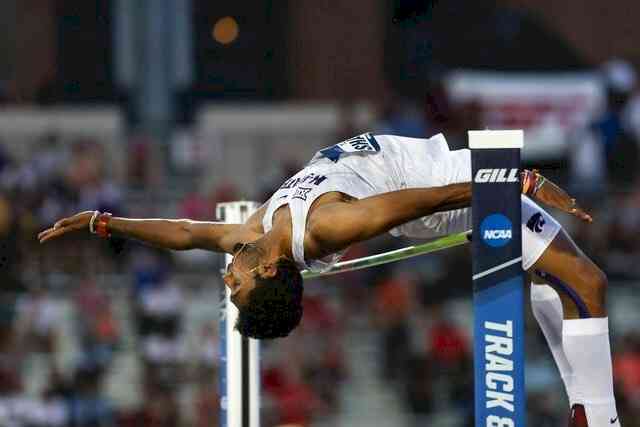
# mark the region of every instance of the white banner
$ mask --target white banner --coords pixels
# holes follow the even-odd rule
[[[525,139],[523,158],[527,160],[554,159],[562,156],[566,149],[569,134],[573,131],[585,126],[603,109],[606,98],[603,84],[595,73],[508,73],[465,71],[455,71],[448,75],[446,81],[447,91],[453,103],[457,105],[474,103],[480,108],[481,124],[490,129],[525,129]]]

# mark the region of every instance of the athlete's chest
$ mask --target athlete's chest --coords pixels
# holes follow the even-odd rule
[[[314,214],[317,214],[319,207],[332,203],[347,202],[355,200],[355,198],[343,193],[336,191],[330,191],[319,196],[315,199],[309,208],[307,216],[307,224],[312,222],[314,218]],[[285,225],[290,227],[292,223],[292,216],[288,204],[283,204],[276,209],[273,214],[273,225]]]
[[[308,258],[316,259],[326,255],[325,251],[318,242],[317,237],[313,229],[313,224],[321,221],[320,216],[330,215],[331,209],[319,209],[328,205],[339,203],[347,203],[356,199],[341,192],[332,191],[323,194],[315,199],[309,208],[304,229],[304,251]],[[274,211],[273,218],[273,228],[281,230],[285,229],[288,230],[293,230],[293,219],[288,204],[283,204]]]

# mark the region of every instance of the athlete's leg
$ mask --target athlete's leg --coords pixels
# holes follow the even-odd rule
[[[589,426],[620,426],[614,400],[608,324],[605,307],[607,282],[606,275],[581,251],[564,230],[560,230],[551,243],[530,269],[539,279],[543,279],[556,290],[561,300],[563,316],[561,337],[564,356],[568,364],[571,381],[566,387],[572,404],[583,404]],[[558,335],[557,320],[549,323],[553,335]],[[549,309],[545,313],[552,313]]]
[[[573,372],[565,354],[562,343],[563,306],[559,294],[541,278],[533,274],[530,274],[531,280],[530,294],[532,312],[544,335],[560,374],[562,380],[565,386],[570,407],[576,403],[574,388],[574,377]]]
[[[561,229],[554,239],[530,270],[534,273],[534,277],[544,280],[558,291],[562,302],[565,319],[594,318],[601,318],[606,316],[606,298],[607,278],[604,272],[581,251],[565,231]]]

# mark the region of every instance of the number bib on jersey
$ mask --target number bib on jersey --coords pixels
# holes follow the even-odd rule
[[[346,153],[355,153],[380,152],[380,146],[373,136],[369,133],[365,133],[354,137],[322,150],[319,152],[322,156],[327,158],[334,162],[339,160],[340,156]]]

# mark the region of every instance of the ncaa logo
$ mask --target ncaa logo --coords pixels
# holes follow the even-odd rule
[[[506,216],[497,213],[488,216],[481,222],[480,227],[481,238],[483,242],[492,247],[502,247],[509,243],[512,238],[512,223]]]

